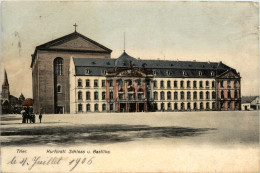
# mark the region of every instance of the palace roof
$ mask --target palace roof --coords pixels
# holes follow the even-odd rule
[[[101,71],[105,70],[109,72],[112,72],[119,68],[130,68],[131,65],[133,69],[134,68],[143,68],[155,71],[154,72],[156,77],[175,77],[179,78],[183,77],[183,78],[187,77],[192,78],[192,77],[207,78],[214,78],[219,75],[227,71],[231,71],[236,74],[238,74],[235,69],[228,66],[221,62],[208,62],[186,61],[181,61],[159,60],[147,60],[137,59],[131,56],[130,57],[125,51],[121,56],[115,59],[97,58],[73,58],[74,64],[76,68],[76,75],[85,75],[85,70],[87,67],[90,71],[89,75],[93,76],[97,75],[98,76],[104,76]],[[211,75],[213,71],[214,75]],[[183,75],[185,71],[185,76]]]

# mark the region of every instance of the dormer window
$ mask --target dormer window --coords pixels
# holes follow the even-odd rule
[[[211,76],[215,76],[215,72],[213,71],[211,71]]]
[[[85,71],[85,75],[86,75],[90,74],[90,70],[86,68]]]
[[[167,70],[166,73],[169,77],[171,75],[170,71]]]
[[[106,75],[107,71],[108,70],[102,70],[102,74]]]
[[[185,71],[181,72],[183,73],[183,76],[187,76],[187,72]]]
[[[93,65],[97,63],[93,61],[92,63]]]
[[[155,71],[153,71],[153,75],[156,76],[157,74],[157,72]]]
[[[202,71],[199,71],[199,76],[202,76]]]

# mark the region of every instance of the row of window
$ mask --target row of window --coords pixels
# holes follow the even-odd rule
[[[174,110],[188,110],[195,109],[193,110],[200,109],[210,109],[210,103],[208,102],[206,102],[206,107],[203,102],[200,102],[199,104],[195,102],[193,104],[193,108],[191,108],[192,103],[185,103],[181,102],[183,103],[174,103]],[[228,101],[227,104],[227,109],[231,109],[232,108],[232,104],[234,104],[234,108],[237,109],[239,109],[239,103],[237,102]],[[159,110],[165,110],[165,104],[167,104],[167,110],[171,110],[172,104],[173,103],[160,103],[161,109]],[[215,109],[216,107],[216,103],[214,102],[212,102],[211,109]],[[220,108],[223,109],[225,108],[225,104],[223,101],[220,105]],[[157,111],[158,109],[158,104],[156,103],[155,102],[154,107]]]
[[[234,88],[239,88],[239,81],[235,81],[233,82]],[[226,82],[227,88],[231,88],[231,82],[232,81],[228,80]],[[223,81],[218,82],[221,88],[224,88],[224,83],[225,81],[221,80]]]
[[[178,88],[179,84],[178,85],[178,81],[173,81],[173,86],[174,88]],[[187,88],[191,88],[191,81],[186,81],[186,86]],[[164,88],[165,86],[164,82],[162,79],[160,82],[160,88]],[[203,88],[204,87],[203,82],[204,81],[199,81],[199,88]],[[193,81],[193,88],[197,88],[198,87],[197,85],[197,81]],[[165,87],[170,88],[171,88],[171,81],[167,81],[167,86]],[[180,88],[184,88],[184,81],[180,81]],[[157,88],[158,86],[157,81],[154,81],[154,88]],[[211,83],[211,87],[214,88],[215,86],[215,81],[212,81]],[[209,87],[210,83],[209,81],[206,81],[205,84],[206,87]]]
[[[78,104],[78,112],[83,112],[83,104]],[[97,104],[94,104],[94,111],[100,111],[99,108],[99,104],[95,103]],[[92,111],[91,110],[90,104],[86,104],[86,111],[88,112]],[[106,111],[106,104],[102,104],[102,111]],[[110,104],[109,110],[113,111],[113,104]]]
[[[199,93],[199,99],[204,99],[204,92],[202,92],[202,91],[198,93],[198,92],[194,91],[193,94],[193,99],[198,99],[198,95]],[[166,92],[162,91],[160,93],[160,100],[165,100],[165,93]],[[168,91],[167,94],[167,100],[172,100],[172,92]],[[183,92],[180,92],[180,99],[183,100],[185,99],[185,92],[181,91]],[[153,98],[156,100],[158,100],[158,92],[154,91],[156,92],[153,92]],[[174,92],[173,98],[174,100],[178,100],[179,99],[178,96],[178,92]],[[188,91],[186,94],[186,98],[187,100],[191,99],[191,92]],[[210,92],[207,91],[205,94],[205,99],[210,99]],[[214,91],[212,92],[211,93],[211,98],[214,99],[216,98],[216,92]]]
[[[193,97],[193,99],[204,99],[204,93],[203,91],[199,92],[194,91],[193,93],[189,91],[185,93],[184,91],[180,92],[180,99],[183,100],[185,99],[185,95],[186,93],[186,98],[187,100],[191,99],[191,94]],[[227,92],[227,97],[225,97],[224,92],[222,89],[221,94],[221,99],[225,99],[226,98],[231,99],[231,92],[229,89]],[[179,95],[177,91],[173,93],[173,98],[174,100],[178,100],[179,99]],[[166,92],[162,91],[160,93],[160,100],[165,100],[165,93]],[[172,92],[168,91],[166,97],[167,95],[167,100],[172,100]],[[86,100],[91,100],[91,92],[87,91],[86,94]],[[99,100],[99,95],[97,91],[95,91],[94,94],[94,100]],[[138,99],[142,99],[144,97],[144,93],[140,92],[137,95]],[[156,92],[153,92],[153,98],[156,100],[158,100],[158,92],[154,91]],[[206,92],[205,93],[205,99],[210,99],[210,92],[208,91]],[[236,90],[234,90],[234,97],[232,98],[239,98],[238,91]],[[217,92],[213,91],[211,93],[211,98],[214,99],[216,98],[216,93]],[[79,91],[78,94],[78,100],[82,100],[82,91]],[[106,92],[103,91],[102,94],[102,100],[106,100]],[[119,100],[124,98],[124,94],[122,93],[118,93]],[[134,94],[129,92],[128,97],[133,99],[134,98]],[[112,99],[113,99],[113,92],[109,92],[109,98]]]
[[[223,99],[227,99],[225,98],[231,99],[232,98],[231,91],[232,90],[228,90],[227,92],[227,96],[225,97],[224,91],[222,89],[220,93],[220,98]],[[239,98],[239,94],[238,90],[234,90],[234,98]]]
[[[180,84],[180,88],[184,88],[184,81],[180,81],[180,83],[179,85],[177,80],[173,81],[173,87],[177,89]],[[203,81],[199,81],[198,86],[197,85],[197,81],[193,81],[193,88],[198,88],[196,87],[203,88],[204,86]],[[87,79],[85,81],[85,87],[90,87],[91,85],[90,81],[91,80]],[[83,84],[82,79],[78,79],[78,87],[83,87]],[[94,87],[99,87],[99,80],[95,79],[97,80],[94,80]],[[161,80],[160,83],[160,88],[164,88],[165,86],[164,80]],[[186,86],[187,88],[191,88],[191,81],[186,81]],[[171,81],[167,81],[166,86],[167,88],[171,88]],[[227,82],[227,88],[231,88],[231,81],[229,80],[225,82]],[[234,88],[238,88],[239,86],[239,81],[235,81]],[[106,86],[106,81],[104,80],[101,81],[101,86],[104,87]],[[205,81],[205,87],[210,87],[210,83],[209,81]],[[133,84],[132,80],[127,80],[128,84],[128,86],[131,86]],[[123,82],[122,80],[119,80],[117,81],[118,85],[122,86]],[[155,81],[153,82],[154,88],[156,88],[158,87],[157,81]],[[215,88],[215,81],[211,81],[211,87],[214,88]],[[220,87],[223,88],[224,88],[224,81],[220,81]],[[114,86],[113,85],[113,81],[111,80],[108,81],[110,87]],[[138,86],[141,86],[141,80],[137,80],[136,82]],[[148,81],[147,85],[151,84]]]
[[[91,83],[89,79],[86,79],[85,82],[85,87],[90,87],[91,85]],[[82,79],[78,79],[77,87],[78,86],[79,87],[83,87],[83,84]],[[99,80],[94,80],[94,85],[92,86],[96,87],[99,87]],[[101,87],[105,87],[106,86],[105,81],[106,80],[102,80],[101,83]]]

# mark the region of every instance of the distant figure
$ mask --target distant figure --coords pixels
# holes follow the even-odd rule
[[[40,112],[39,117],[40,122],[41,124],[42,115]]]

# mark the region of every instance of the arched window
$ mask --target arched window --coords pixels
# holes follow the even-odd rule
[[[210,99],[209,92],[207,90],[206,95],[206,99]]]
[[[83,111],[82,106],[82,104],[78,104],[78,112],[82,112]]]
[[[90,92],[88,90],[86,93],[86,100],[90,100]]]
[[[197,92],[195,90],[193,93],[193,99],[197,99]]]
[[[187,104],[187,109],[190,110],[191,109],[191,105],[189,101]]]
[[[160,94],[160,98],[161,100],[165,100],[165,96],[163,91],[161,91]]]
[[[57,93],[62,93],[62,88],[60,84],[58,84],[57,87]]]
[[[171,110],[171,104],[170,101],[167,105],[167,110]]]
[[[184,100],[184,96],[185,98],[184,93],[182,90],[181,95],[181,99]]]
[[[106,92],[102,92],[102,100],[106,100]]]
[[[82,80],[80,79],[78,79],[78,87],[82,87]]]
[[[99,111],[97,102],[94,106],[95,111]]]
[[[158,100],[158,92],[155,91],[153,94],[154,96],[154,100]]]
[[[197,104],[198,103],[194,102],[193,107],[194,110],[198,109],[197,108]]]
[[[210,109],[209,102],[206,102],[206,109]]]
[[[161,103],[161,110],[163,110],[164,112],[165,106],[164,108],[164,103]]]
[[[190,88],[190,81],[187,81],[187,88]]]
[[[78,100],[82,100],[82,92],[80,90],[78,93]]]
[[[160,82],[160,87],[163,88],[164,88],[164,81],[162,79]]]
[[[167,93],[167,100],[171,100],[171,92],[169,90]]]
[[[181,106],[181,110],[184,110],[185,109],[184,104],[182,101]]]
[[[201,102],[200,105],[200,109],[204,109],[203,104],[203,102]]]
[[[187,99],[189,99],[190,101],[191,97],[191,94],[188,90],[187,95]]]
[[[174,103],[174,109],[177,110],[178,110],[178,103]]]
[[[106,111],[106,104],[102,104],[102,111]]]
[[[90,111],[90,104],[87,104],[86,106],[86,110],[89,111]]]
[[[55,75],[62,75],[63,71],[63,59],[60,57],[58,57],[54,59],[54,69]]]
[[[180,87],[183,88],[184,88],[184,81],[181,81],[180,83]]]
[[[203,92],[201,90],[200,95],[200,99],[203,99]]]
[[[174,100],[178,100],[178,92],[175,91],[174,94]]]
[[[216,97],[216,92],[214,90],[212,93],[212,99],[215,99]]]
[[[171,81],[167,81],[167,88],[171,88]]]
[[[94,93],[94,100],[98,100],[98,92],[96,90]]]

